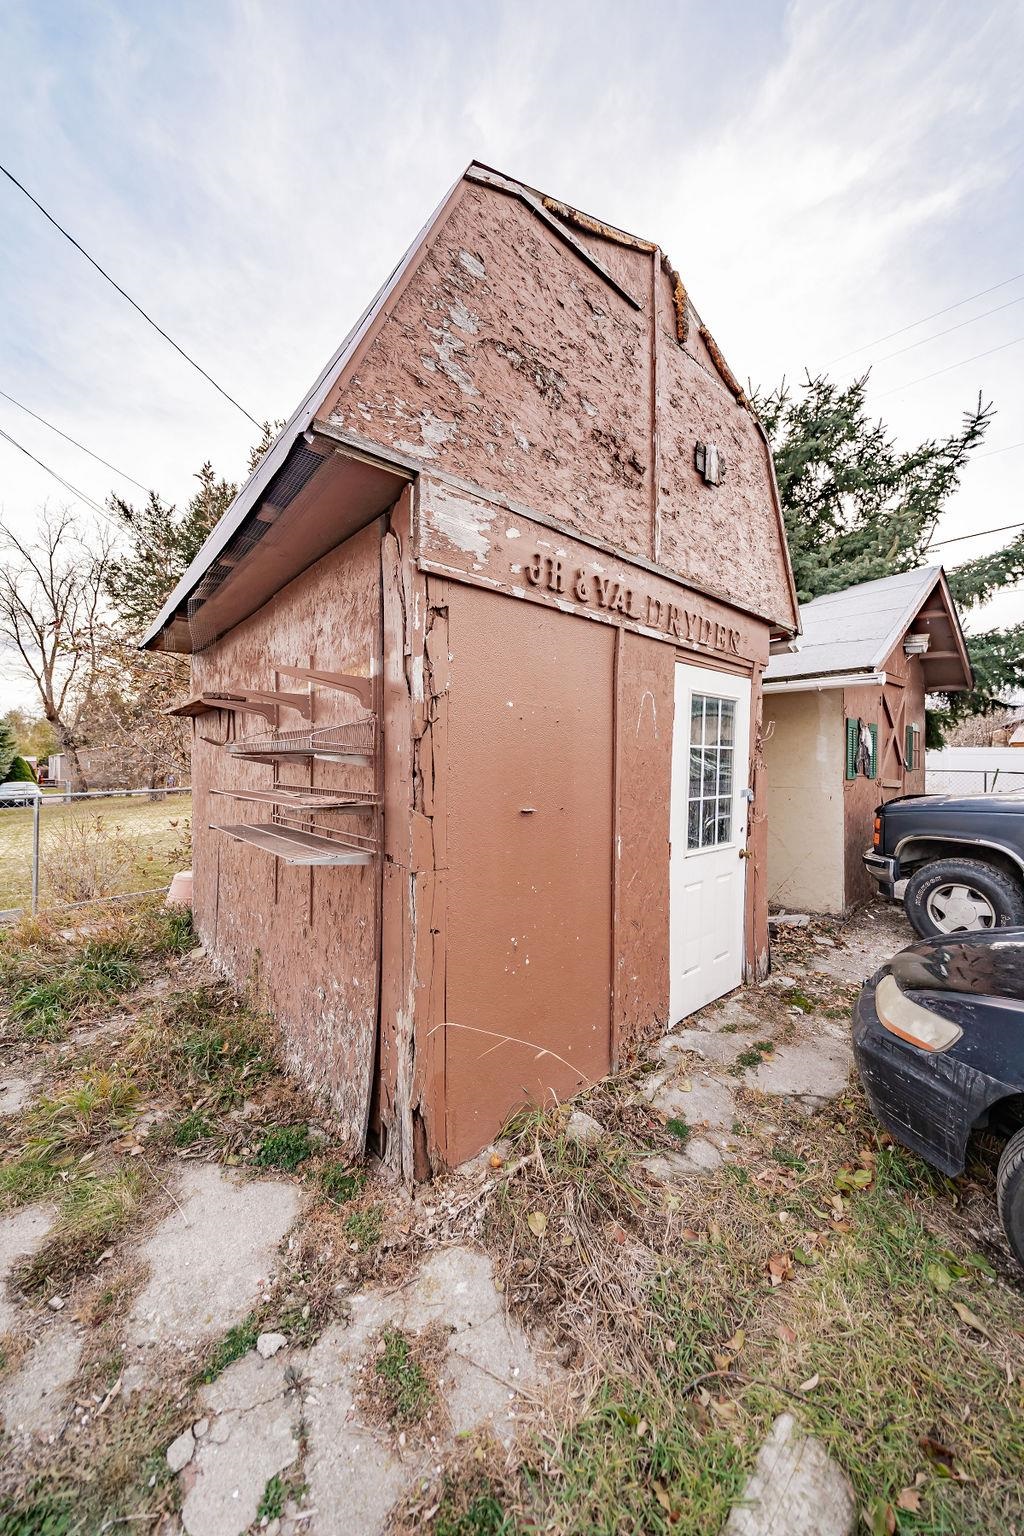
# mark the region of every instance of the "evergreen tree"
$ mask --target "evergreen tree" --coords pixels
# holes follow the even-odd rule
[[[0,782],[7,781],[9,770],[17,752],[17,740],[14,728],[6,719],[0,719]]]
[[[128,552],[111,563],[107,579],[107,590],[122,626],[134,636],[144,630],[199,550],[214,525],[230,505],[239,488],[233,483],[217,476],[208,460],[195,477],[200,485],[182,513],[151,490],[146,502],[139,507],[114,494],[107,501],[128,537]],[[251,474],[269,448],[281,423],[263,423],[261,440],[250,452],[249,468]]]
[[[865,402],[867,376],[840,386],[824,375],[808,375],[798,396],[784,383],[770,394],[755,394],[754,401],[771,443],[799,601],[940,561],[928,550],[939,518],[960,483],[962,471],[983,438],[994,413],[982,400],[964,414],[960,430],[943,439],[929,439],[909,450],[899,449],[883,422],[870,420]],[[964,716],[997,709],[1024,686],[1024,624],[968,636],[968,648],[976,680],[974,692],[944,696],[941,709],[929,713],[929,745],[937,744],[945,727]],[[1024,579],[1024,534],[997,551],[946,571],[961,617],[1000,590]]]
[[[36,776],[30,764],[20,755],[15,755],[7,771],[6,778],[7,782],[36,782]]]

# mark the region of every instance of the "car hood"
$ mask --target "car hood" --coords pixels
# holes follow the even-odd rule
[[[932,794],[897,797],[885,803],[886,816],[921,813],[922,809],[930,812],[939,811],[961,814],[1024,813],[1024,789],[1000,793],[986,793],[969,796]]]
[[[900,952],[883,969],[893,975],[902,990],[955,993],[1000,998],[1024,1004],[1024,927],[1005,927],[988,931],[945,936],[921,941]]]

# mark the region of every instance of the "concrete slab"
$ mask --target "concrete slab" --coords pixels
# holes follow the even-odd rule
[[[779,1047],[755,1069],[745,1075],[744,1081],[763,1092],[773,1095],[791,1097],[809,1108],[835,1097],[846,1088],[852,1063],[852,1049],[847,1041],[821,1035],[813,1040]]]
[[[53,1224],[54,1212],[48,1205],[36,1204],[0,1216],[0,1336],[21,1326],[21,1314],[17,1304],[8,1294],[8,1282],[11,1271],[20,1259],[30,1256],[41,1246]]]
[[[76,1375],[83,1347],[83,1333],[71,1323],[62,1320],[49,1323],[35,1341],[14,1375],[0,1382],[0,1411],[7,1434],[13,1438],[51,1435],[57,1433],[66,1405],[66,1390]]]
[[[683,1151],[659,1153],[642,1160],[642,1166],[661,1182],[671,1184],[689,1180],[695,1176],[711,1172],[722,1163],[722,1155],[718,1148],[703,1139],[695,1139],[688,1142]]]
[[[665,1037],[653,1049],[652,1056],[674,1066],[684,1054],[691,1054],[707,1062],[719,1065],[731,1065],[742,1051],[749,1049],[757,1038],[764,1038],[763,1025],[761,1034],[735,1032],[719,1033],[698,1029],[686,1029]]]
[[[127,1338],[135,1346],[170,1342],[185,1347],[221,1334],[246,1315],[259,1290],[260,1281],[273,1273],[277,1247],[299,1212],[299,1187],[275,1180],[237,1181],[213,1165],[192,1165],[184,1171],[175,1194],[181,1208],[172,1211],[143,1246],[139,1255],[149,1264],[151,1277],[128,1319]]]
[[[26,1078],[11,1076],[0,1084],[0,1118],[14,1114],[30,1102],[38,1090],[38,1082]]]
[[[712,1129],[729,1129],[737,1118],[733,1087],[704,1071],[687,1077],[689,1088],[673,1076],[656,1088],[650,1099],[653,1108],[670,1118],[681,1118],[691,1127],[707,1126]]]
[[[265,1361],[253,1351],[232,1364],[202,1393],[203,1408],[212,1421],[209,1432],[198,1440],[182,1474],[186,1489],[180,1516],[188,1536],[237,1536],[254,1522],[267,1482],[298,1459],[301,1398],[294,1384],[301,1371],[301,1356],[292,1355],[292,1373],[281,1356]]]
[[[852,1536],[857,1524],[857,1507],[853,1491],[844,1473],[815,1438],[803,1435],[793,1416],[785,1413],[775,1420],[772,1430],[759,1451],[755,1467],[739,1501],[732,1507],[721,1536]]]

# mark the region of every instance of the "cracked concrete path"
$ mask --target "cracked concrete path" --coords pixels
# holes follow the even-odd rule
[[[128,1321],[127,1338],[130,1345],[184,1344],[190,1346],[218,1335],[246,1315],[263,1282],[274,1269],[276,1249],[298,1214],[301,1193],[295,1184],[265,1179],[247,1182],[233,1178],[216,1165],[200,1164],[186,1167],[174,1192],[177,1204],[141,1248],[140,1256],[149,1266],[151,1279],[136,1301]]]
[[[83,1332],[69,1321],[57,1320],[45,1324],[14,1374],[0,1382],[0,1412],[6,1433],[13,1438],[51,1437],[59,1430],[61,1417],[66,1405],[66,1392],[78,1369],[84,1342]]]
[[[265,1362],[254,1352],[231,1365],[202,1395],[204,1419],[190,1437],[186,1432],[168,1449],[172,1465],[183,1461],[183,1523],[188,1536],[239,1536],[255,1518],[267,1481],[296,1463],[303,1439],[306,1447],[299,1480],[306,1490],[301,1506],[290,1503],[282,1523],[283,1536],[292,1531],[315,1536],[374,1536],[384,1530],[390,1511],[415,1477],[425,1475],[456,1436],[485,1425],[507,1443],[515,1432],[523,1398],[554,1380],[553,1367],[540,1363],[523,1330],[508,1317],[486,1255],[462,1246],[434,1252],[411,1280],[394,1292],[369,1291],[353,1296],[348,1323],[329,1327],[308,1352],[284,1348]],[[447,1411],[447,1425],[420,1445],[406,1443],[365,1421],[358,1405],[362,1373],[372,1365],[374,1339],[386,1324],[413,1334],[438,1323],[448,1332],[448,1348],[439,1372],[438,1389]]]

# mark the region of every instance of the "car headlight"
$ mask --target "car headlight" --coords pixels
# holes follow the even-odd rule
[[[948,1049],[961,1038],[963,1032],[960,1026],[926,1008],[905,994],[891,974],[886,974],[878,984],[875,994],[875,1010],[880,1023],[889,1032],[926,1051],[940,1052]]]

